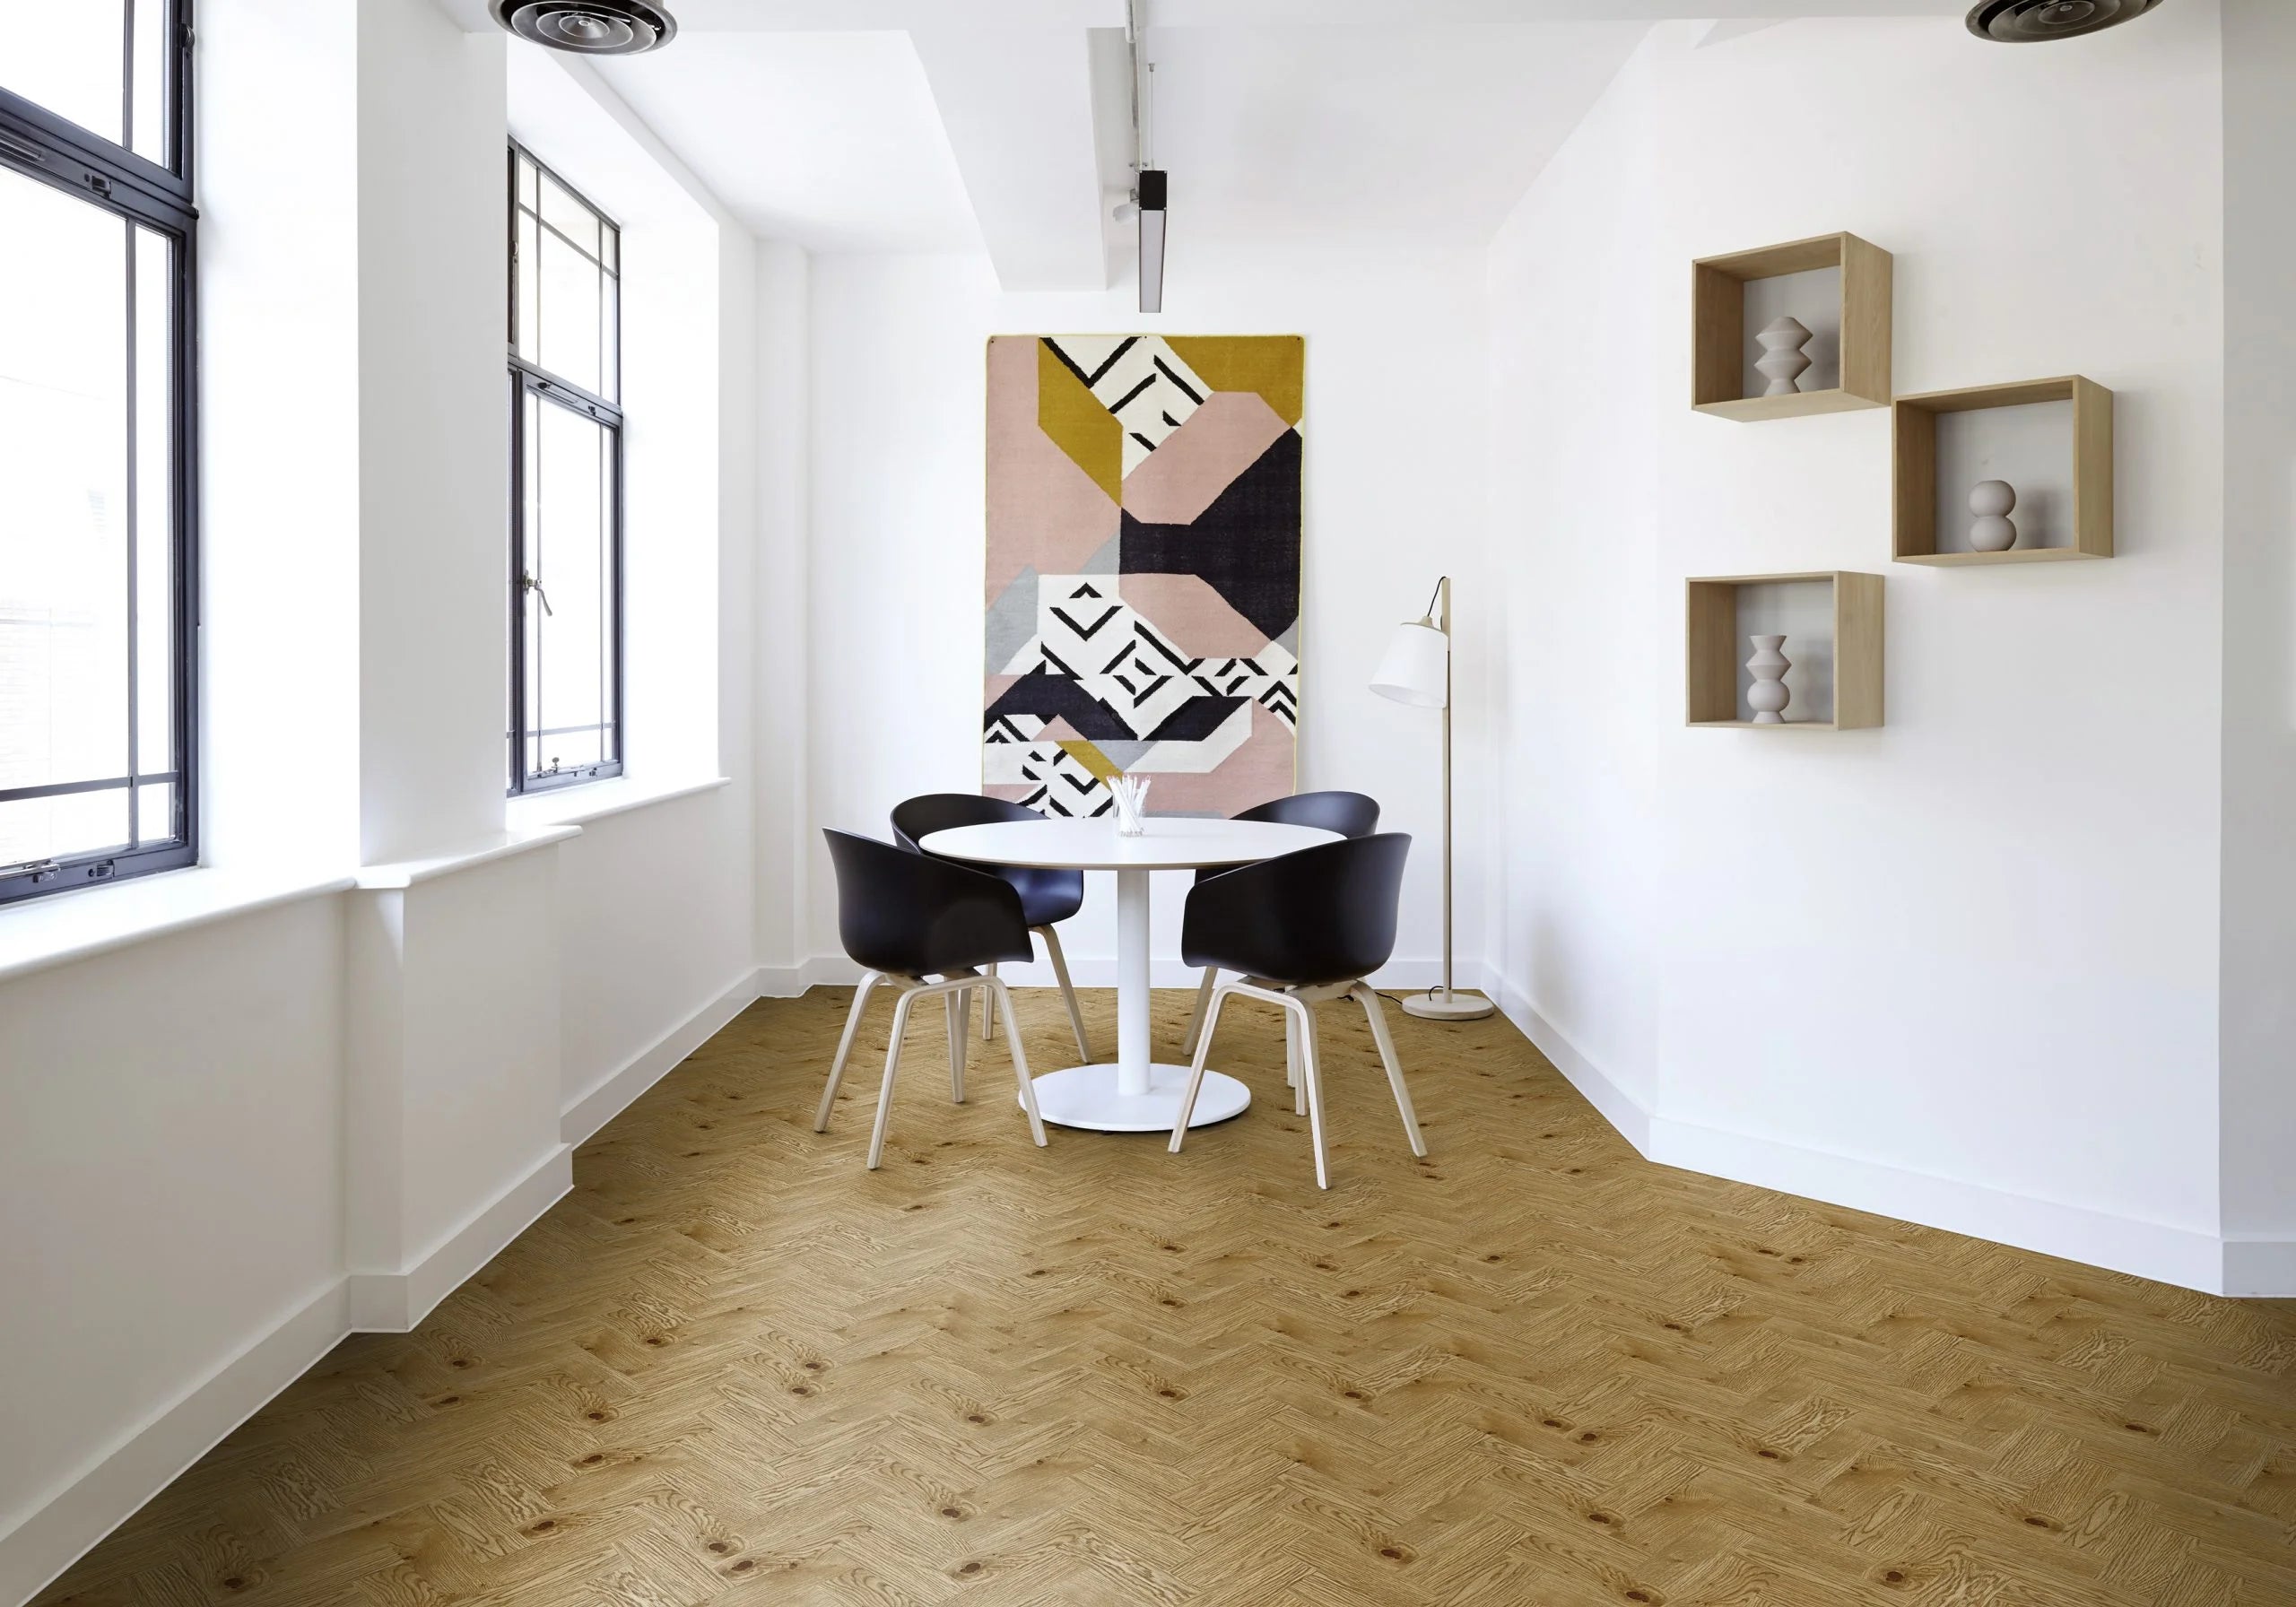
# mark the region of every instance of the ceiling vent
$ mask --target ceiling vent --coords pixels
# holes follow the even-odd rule
[[[1968,13],[1967,27],[1979,38],[1999,42],[2039,42],[2095,32],[2135,19],[2154,9],[2161,0],[1983,0]]]
[[[491,0],[491,13],[501,26],[519,37],[556,50],[588,56],[633,55],[653,50],[671,41],[677,25],[665,10],[639,0]]]

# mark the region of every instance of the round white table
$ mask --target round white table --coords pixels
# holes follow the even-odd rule
[[[1150,1041],[1151,873],[1155,871],[1231,867],[1341,839],[1338,834],[1320,829],[1270,822],[1151,816],[1146,836],[1121,837],[1109,820],[1050,819],[984,823],[930,833],[919,845],[929,854],[983,864],[1117,872],[1118,1054],[1116,1062],[1071,1067],[1038,1077],[1033,1085],[1043,1120],[1068,1126],[1121,1132],[1171,1131],[1190,1067],[1152,1062]],[[1189,1125],[1203,1125],[1239,1115],[1249,1104],[1249,1090],[1238,1080],[1208,1071]]]

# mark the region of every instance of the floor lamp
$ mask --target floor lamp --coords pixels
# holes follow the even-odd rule
[[[1494,1006],[1480,995],[1457,993],[1453,986],[1452,898],[1451,582],[1448,576],[1439,579],[1427,615],[1399,625],[1370,684],[1375,692],[1411,707],[1439,708],[1442,712],[1443,902],[1443,964],[1440,987],[1405,997],[1401,1007],[1413,1016],[1461,1021],[1492,1015]]]

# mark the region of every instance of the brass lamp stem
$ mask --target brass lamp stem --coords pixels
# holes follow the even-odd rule
[[[1447,575],[1439,579],[1435,598],[1439,629],[1445,638],[1445,682],[1441,739],[1443,832],[1442,865],[1443,905],[1443,950],[1442,992],[1448,998],[1453,991],[1452,829],[1452,747],[1453,645],[1451,638],[1450,579]]]

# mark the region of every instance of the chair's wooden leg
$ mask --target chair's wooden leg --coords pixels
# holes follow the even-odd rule
[[[1040,1147],[1047,1146],[1048,1140],[1033,1090],[1033,1080],[1026,1060],[1022,1036],[1013,1019],[1008,988],[1001,979],[991,977],[987,990],[993,993],[1004,1015],[1007,1030],[1007,1040],[1022,1102],[1026,1114],[1034,1142]]]
[[[1304,1002],[1295,1001],[1286,1009],[1297,1009],[1300,1025],[1300,1073],[1310,1126],[1318,1187],[1327,1190],[1328,1183],[1323,1101],[1319,1075],[1319,1060],[1312,1008]]]
[[[949,1041],[951,1091],[952,1102],[961,1105],[965,1100],[964,1073],[968,1047],[971,991],[966,988],[944,995],[944,1007]]]
[[[887,1131],[898,1064],[910,1007],[916,997],[915,991],[903,993],[896,1006],[887,1053],[886,1064],[866,1163],[869,1169],[878,1169]]]
[[[872,971],[865,973],[856,988],[848,1015],[816,1116],[815,1132],[825,1132],[831,1114],[834,1099],[868,1000],[874,988],[883,979],[882,974]]]
[[[1377,992],[1366,982],[1358,984],[1350,991],[1364,1008],[1414,1156],[1424,1157],[1428,1152]]]
[[[1177,1154],[1180,1151],[1205,1073],[1208,1056],[1221,1011],[1230,995],[1224,989],[1213,991],[1198,1034],[1190,1072],[1167,1151]]]
[[[1285,1039],[1285,1070],[1287,1085],[1294,1094],[1294,1116],[1304,1114],[1305,1087],[1300,1073],[1300,1057],[1297,1028],[1292,1012],[1288,1008],[1283,1011]]]
[[[1055,928],[1048,925],[1034,930],[1042,937],[1065,1003],[1082,1064],[1092,1064],[1079,1003],[1065,961],[1064,949]]]
[[[1208,1005],[1219,975],[1218,968],[1206,968],[1204,971],[1188,1030],[1181,1047],[1182,1053],[1192,1055],[1204,1028]]]
[[[982,994],[983,1019],[982,1038],[984,1043],[993,1040],[995,1034],[995,1003],[991,990],[983,989]],[[993,979],[998,973],[998,965],[993,961],[986,969],[986,975]]]

